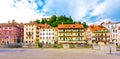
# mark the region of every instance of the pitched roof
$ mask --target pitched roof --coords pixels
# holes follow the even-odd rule
[[[59,23],[58,28],[84,28],[82,24],[60,24]]]
[[[25,23],[24,25],[34,25],[38,24],[34,21],[30,21],[29,23]]]
[[[18,27],[23,28],[23,25],[16,22],[15,21],[14,19],[12,22],[8,21],[8,23],[1,23],[0,26],[9,27],[10,26],[14,26]]]
[[[37,24],[37,27],[42,28],[49,28],[51,26],[47,24]]]
[[[93,32],[98,31],[107,30],[104,26],[98,25],[92,25],[88,27],[90,28],[89,29]]]

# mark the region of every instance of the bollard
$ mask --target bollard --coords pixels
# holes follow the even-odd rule
[[[109,54],[111,54],[112,50],[111,52],[111,47],[109,45]]]

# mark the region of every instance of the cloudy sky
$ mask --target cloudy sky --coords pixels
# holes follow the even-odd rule
[[[120,0],[1,0],[0,3],[0,23],[1,23],[13,20],[14,19],[18,22],[24,22],[24,23],[37,19],[41,19],[43,17],[49,17],[55,13],[56,13],[57,16],[62,15],[71,16],[74,20],[75,21],[83,21],[81,22],[85,21],[90,24],[95,23],[97,24],[103,21],[107,22],[108,21],[116,22],[120,22]]]

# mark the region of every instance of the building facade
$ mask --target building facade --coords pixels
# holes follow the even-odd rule
[[[38,37],[40,43],[47,44],[54,44],[56,39],[57,39],[57,32],[55,28],[51,27],[49,26],[51,25],[45,24],[38,24],[38,28],[37,32],[38,30],[37,34],[38,33],[37,37]]]
[[[74,23],[76,24],[59,24],[58,27],[58,44],[63,44],[61,43],[65,44],[64,43],[72,44],[76,43],[74,44],[85,43],[84,32],[84,28],[82,24]]]
[[[101,25],[93,25],[89,26],[89,28],[87,30],[87,34],[86,37],[87,35],[88,44],[109,44],[110,38],[110,31],[108,29]]]
[[[23,34],[24,30],[23,29],[23,24],[19,24],[16,22],[15,21],[14,19],[10,24],[10,21],[7,22],[9,23],[1,23],[0,26],[0,43],[22,43],[23,41],[23,36],[24,38]]]
[[[107,23],[103,22],[102,25],[106,27],[110,32],[110,36],[111,42],[112,42],[117,45],[120,45],[120,41],[119,43],[120,39],[119,38],[120,34],[119,36],[119,30],[120,22],[112,23],[110,21]]]
[[[24,24],[24,43],[35,43],[36,37],[36,24],[38,23],[31,21],[28,23]]]

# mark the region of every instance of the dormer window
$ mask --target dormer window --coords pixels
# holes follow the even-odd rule
[[[95,31],[98,32],[98,30]]]

